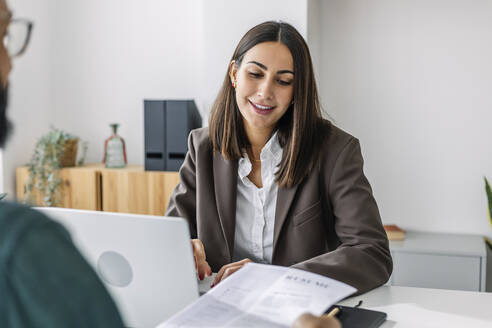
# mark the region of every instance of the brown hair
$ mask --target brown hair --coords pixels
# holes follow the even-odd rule
[[[276,127],[280,144],[283,149],[283,155],[276,176],[276,182],[283,187],[291,187],[300,183],[316,165],[319,155],[320,145],[323,139],[323,122],[310,53],[307,45],[303,38],[295,28],[288,23],[268,21],[254,27],[245,34],[237,46],[231,59],[239,66],[246,52],[257,44],[264,42],[281,42],[290,50],[294,64],[294,89],[293,96],[294,102],[280,119]],[[213,149],[221,153],[225,159],[234,160],[241,158],[244,150],[249,148],[250,144],[244,129],[242,118],[236,102],[235,91],[231,84],[228,71],[221,89],[212,107],[209,122],[209,134]]]

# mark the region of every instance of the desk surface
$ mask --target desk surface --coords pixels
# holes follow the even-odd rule
[[[455,328],[470,327],[479,328],[492,327],[492,293],[422,288],[391,286],[382,286],[365,294],[347,299],[338,304],[348,306],[355,306],[360,300],[364,300],[360,307],[387,313],[387,321],[380,327],[385,328],[415,328],[438,327]],[[199,283],[200,292],[207,292],[213,277],[208,277]]]
[[[419,288],[391,286],[383,286],[365,294],[344,300],[340,305],[353,306],[357,304],[359,300],[363,300],[361,307],[384,312],[388,314],[387,321],[381,327],[386,328],[393,327],[397,328],[418,327],[492,327],[492,293]]]

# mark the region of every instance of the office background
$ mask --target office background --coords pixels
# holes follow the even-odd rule
[[[308,41],[311,49],[324,109],[337,125],[360,138],[366,163],[365,171],[372,184],[384,223],[394,223],[411,230],[466,233],[492,236],[492,230],[487,222],[483,175],[492,176],[492,94],[492,0],[367,0],[274,0],[266,1],[186,0],[180,1],[136,0],[9,0],[15,15],[34,19],[35,31],[28,52],[14,63],[11,85],[9,115],[16,125],[16,130],[0,162],[0,189],[15,195],[15,168],[29,160],[36,139],[54,125],[77,135],[89,142],[88,163],[102,160],[104,138],[110,135],[109,122],[121,122],[120,134],[126,139],[129,163],[143,164],[143,99],[194,98],[206,123],[211,105],[225,74],[228,61],[240,37],[253,25],[271,19],[280,19],[292,23]]]

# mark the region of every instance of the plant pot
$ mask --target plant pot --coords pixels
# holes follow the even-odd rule
[[[61,161],[61,166],[64,167],[71,167],[75,166],[76,162],[77,152],[78,142],[78,138],[73,138],[75,139],[69,139],[65,142],[64,147],[63,155]]]

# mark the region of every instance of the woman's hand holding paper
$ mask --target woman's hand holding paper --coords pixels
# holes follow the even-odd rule
[[[223,266],[219,271],[215,277],[210,287],[213,287],[226,278],[244,266],[246,263],[253,262],[253,261],[247,258],[240,261],[234,262]]]

